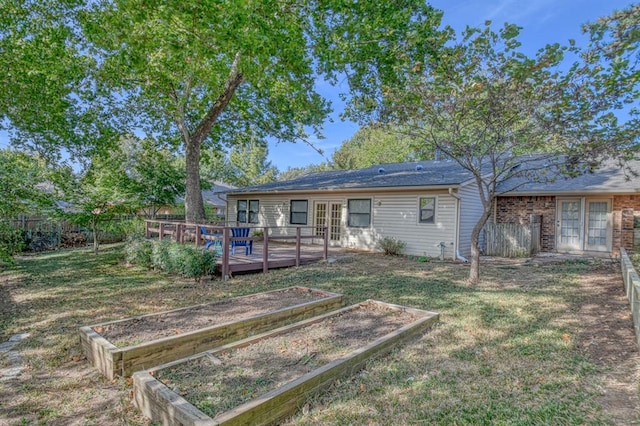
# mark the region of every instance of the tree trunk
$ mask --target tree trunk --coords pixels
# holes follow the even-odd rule
[[[484,212],[474,227],[471,234],[471,262],[468,281],[472,284],[478,284],[480,281],[480,253],[479,240],[480,234],[491,213],[492,201],[488,201],[486,206],[484,206]]]
[[[98,254],[99,245],[98,240],[98,235],[97,218],[94,217],[92,221],[93,242],[93,247],[94,255]]]
[[[201,143],[192,140],[186,142],[186,184],[185,207],[185,218],[187,223],[202,223],[205,218],[205,212],[201,189],[201,185],[199,168]]]
[[[186,152],[186,184],[185,207],[185,218],[187,223],[201,223],[205,218],[205,211],[202,197],[199,167],[201,147],[203,142],[210,133],[213,126],[231,100],[235,92],[245,79],[239,70],[240,54],[237,53],[231,66],[230,73],[223,90],[205,116],[192,133],[188,131],[184,117],[177,121],[177,126],[182,136]]]

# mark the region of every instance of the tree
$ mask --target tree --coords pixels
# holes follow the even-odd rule
[[[166,1],[161,3],[116,0],[92,3],[81,14],[81,27],[89,42],[88,49],[99,64],[99,86],[114,94],[107,104],[132,121],[128,125],[182,144],[186,157],[186,218],[191,222],[201,220],[204,216],[199,169],[202,146],[208,144],[219,146],[237,132],[253,135],[258,141],[270,136],[280,141],[306,140],[308,130],[319,134],[321,124],[330,111],[330,105],[313,89],[317,75],[322,75],[333,83],[346,79],[352,102],[350,112],[371,112],[385,87],[399,84],[415,58],[435,49],[440,41],[436,36],[440,15],[422,1],[344,3],[336,0],[280,1],[223,1],[212,4],[195,1]]]
[[[0,188],[0,218],[7,218],[16,217],[21,214],[35,214],[52,207],[55,201],[52,192],[47,190],[50,185],[47,165],[43,159],[25,152],[6,149],[0,149]]]
[[[134,183],[119,165],[124,164],[126,158],[121,151],[116,151],[109,156],[97,156],[93,158],[91,163],[87,170],[78,175],[69,167],[59,169],[55,177],[55,186],[60,198],[67,202],[69,207],[57,213],[75,223],[89,227],[93,234],[93,246],[94,254],[98,254],[99,244],[99,233],[103,231],[105,225],[117,215],[134,211],[137,207]]]
[[[177,198],[183,196],[185,191],[185,177],[184,170],[179,167],[178,159],[169,149],[158,145],[155,141],[148,139],[140,141],[135,138],[131,137],[122,139],[119,148],[125,162],[119,163],[117,158],[112,158],[108,161],[115,168],[120,168],[122,173],[128,177],[127,181],[118,181],[129,186],[132,197],[132,201],[138,208],[147,210],[154,219],[158,211],[162,206],[175,205]]]
[[[49,188],[47,164],[40,158],[27,153],[8,149],[0,149],[0,264],[4,262],[10,263],[14,260],[11,257],[24,249],[24,237],[21,229],[14,228],[5,220],[15,218],[22,214],[36,214],[53,208],[55,201]]]
[[[318,164],[312,164],[302,167],[290,167],[286,170],[282,172],[278,175],[278,181],[285,181],[294,179],[307,174],[334,170],[334,166],[332,164],[325,162]]]
[[[379,164],[420,160],[433,157],[433,153],[424,144],[412,139],[406,132],[396,126],[386,126],[375,122],[375,124],[361,128],[349,139],[343,142],[339,149],[334,152],[332,159],[335,169],[353,169],[364,168]],[[418,152],[415,147],[420,148]]]
[[[228,153],[219,149],[211,150],[205,153],[207,158],[203,161],[204,165],[201,168],[201,174],[208,183],[218,182],[222,182],[241,187],[266,183],[275,181],[278,174],[278,170],[271,162],[267,160],[268,154],[268,147],[260,141],[248,141],[247,143],[239,144],[232,147]]]
[[[396,107],[388,117],[410,127],[413,135],[430,143],[471,173],[477,185],[483,210],[471,234],[471,265],[469,281],[476,284],[480,279],[479,238],[482,228],[490,215],[494,200],[500,192],[515,189],[503,187],[517,173],[525,173],[529,179],[544,180],[561,173],[570,174],[580,173],[582,160],[595,161],[601,156],[631,145],[633,141],[613,123],[603,109],[612,104],[601,105],[594,96],[596,84],[593,67],[576,65],[564,74],[557,69],[568,49],[557,45],[547,46],[531,58],[519,52],[518,27],[507,24],[496,34],[488,22],[484,29],[467,28],[459,41],[442,50],[430,68],[416,68],[414,78],[409,85],[390,92],[385,107],[390,112],[392,104]],[[564,161],[562,155],[570,155],[571,162]],[[538,155],[522,156],[531,152]]]

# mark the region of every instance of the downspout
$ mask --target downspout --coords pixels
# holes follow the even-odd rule
[[[466,263],[469,261],[461,255],[459,251],[459,237],[460,233],[461,201],[462,201],[460,196],[453,192],[453,188],[449,187],[448,190],[449,195],[456,199],[456,223],[454,241],[454,250],[455,255],[453,257],[454,260],[460,260]]]

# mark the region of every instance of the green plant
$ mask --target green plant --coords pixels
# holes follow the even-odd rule
[[[384,237],[378,241],[377,246],[378,249],[383,251],[387,255],[395,255],[393,256],[401,255],[406,247],[406,243],[397,239],[389,237]]]
[[[14,228],[3,222],[0,222],[0,262],[3,262],[11,264],[13,263],[13,258],[12,256],[24,250],[25,244],[22,229]]]
[[[215,255],[213,251],[205,250],[189,245],[181,245],[177,244],[180,248],[177,252],[179,255],[179,262],[177,262],[180,266],[179,274],[187,278],[193,278],[197,280],[204,276],[213,274],[215,270]]]
[[[252,232],[252,236],[255,237],[263,237],[264,235],[264,231],[262,230],[256,230]]]
[[[151,265],[155,269],[164,270],[162,271],[170,272],[174,270],[174,267],[172,263],[172,257],[170,251],[171,241],[167,239],[164,239],[159,241],[155,240],[152,244]]]
[[[127,262],[133,264],[149,269],[153,266],[152,258],[153,246],[152,241],[136,236],[132,236],[127,239],[124,250],[125,250],[125,258]]]

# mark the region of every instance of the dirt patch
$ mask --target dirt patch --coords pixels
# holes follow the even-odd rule
[[[382,308],[367,304],[283,335],[264,339],[245,347],[219,352],[155,372],[155,377],[207,414],[213,417],[285,384],[313,370],[329,363],[417,319],[415,315],[407,312]]]
[[[112,343],[119,347],[123,347],[175,335],[208,327],[228,323],[242,318],[246,318],[268,312],[321,299],[328,295],[325,293],[309,291],[302,289],[289,289],[281,291],[256,294],[239,298],[229,299],[214,303],[154,315],[138,317],[102,326],[94,326],[94,330]]]
[[[603,368],[598,387],[601,394],[600,402],[612,415],[617,424],[638,424],[633,419],[638,419],[640,403],[638,395],[638,384],[640,377],[637,366],[640,365],[640,354],[636,341],[630,309],[619,272],[620,264],[607,262],[600,265],[595,265],[589,269],[589,274],[581,275],[580,284],[586,296],[586,303],[582,304],[576,314],[585,331],[577,337],[576,344],[589,358],[593,363]]]

